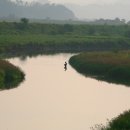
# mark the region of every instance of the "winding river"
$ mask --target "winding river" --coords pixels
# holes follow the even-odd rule
[[[98,81],[94,79],[84,77],[84,76],[78,73],[69,65],[67,71],[64,71],[63,65],[65,61],[68,61],[72,54],[58,54],[56,55],[44,55],[35,57],[27,58],[23,60],[17,58],[7,59],[12,63],[18,66],[25,72],[26,76],[26,80],[22,83],[17,88],[9,90],[0,91],[0,130],[88,130],[96,124],[106,124],[107,119],[111,119],[115,117],[124,111],[130,109],[130,88],[122,85],[111,84],[106,82]]]

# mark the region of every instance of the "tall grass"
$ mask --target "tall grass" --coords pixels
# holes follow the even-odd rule
[[[17,67],[8,62],[9,61],[0,60],[0,89],[9,89],[17,86],[24,78],[24,73]]]
[[[21,35],[13,35],[9,34],[7,35],[0,35],[0,53],[18,52],[22,52],[29,53],[30,51],[39,53],[48,51],[48,50],[60,52],[74,52],[89,51],[96,50],[94,51],[108,50],[112,50],[129,49],[130,47],[130,40],[129,38],[119,37],[100,36],[87,36],[69,35],[44,35],[40,34],[36,35],[35,34]]]
[[[130,109],[129,111],[125,111],[125,112],[121,114],[117,117],[113,119],[109,122],[108,128],[105,129],[108,130],[130,130]]]
[[[127,111],[126,111],[122,113],[116,117],[109,121],[108,122],[106,126],[101,125],[97,125],[91,128],[94,130],[130,130],[130,110],[129,110]]]
[[[71,57],[69,61],[72,66],[79,72],[87,76],[89,76],[94,77],[101,80],[105,80],[109,82],[119,83],[127,85],[130,85],[130,51],[121,51],[116,53],[114,52],[96,52],[90,53],[92,52],[86,53],[82,53],[78,55]]]
[[[2,53],[13,52],[14,50],[18,52],[26,52],[24,51],[29,50],[29,52],[36,52],[36,47],[37,49],[37,53],[41,53],[42,50],[44,52],[49,50],[53,51],[62,52],[77,52],[95,50],[93,51],[102,50],[112,50],[117,49],[115,50],[124,49],[130,49],[130,36],[129,34],[130,26],[126,25],[121,26],[95,25],[73,25],[67,24],[63,25],[53,24],[49,24],[31,23],[27,24],[26,28],[22,28],[21,23],[16,23],[0,22],[0,53]]]

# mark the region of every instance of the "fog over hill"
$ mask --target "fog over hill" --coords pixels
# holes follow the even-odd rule
[[[23,17],[37,19],[53,19],[60,20],[75,19],[75,16],[73,12],[69,9],[63,5],[57,4],[50,4],[47,0],[43,0],[41,4],[41,2],[32,2],[30,3],[24,2],[20,0],[13,1],[7,0],[0,0],[0,18],[19,18]]]
[[[86,21],[95,20],[97,21],[96,24],[100,23],[102,24],[106,23],[113,24],[113,21],[110,20],[118,21],[119,25],[121,20],[121,24],[126,22],[124,21],[130,21],[129,13],[130,11],[130,0],[124,0],[126,1],[120,0],[108,0],[110,1],[104,0],[86,0],[88,1],[82,0],[34,0],[0,0],[0,19],[12,19],[24,17],[34,19],[46,19],[47,21],[56,20],[69,20],[69,22],[71,22],[70,19],[73,20],[84,20],[86,23]],[[120,20],[116,19],[119,18]],[[97,20],[98,18],[98,22]]]
[[[91,20],[103,18],[104,19],[114,19],[118,17],[118,18],[122,19],[126,19],[128,22],[130,19],[130,14],[129,16],[130,8],[130,1],[128,2],[127,0],[125,1],[123,2],[125,3],[117,2],[119,3],[104,4],[100,4],[102,3],[98,4],[97,3],[95,4],[82,5],[74,4],[66,4],[66,7],[72,10],[79,19],[87,19]]]

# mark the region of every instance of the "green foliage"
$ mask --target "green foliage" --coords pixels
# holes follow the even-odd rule
[[[124,112],[123,114],[121,114],[116,118],[109,122],[109,128],[106,130],[130,130],[130,111],[128,111]]]
[[[112,78],[118,79],[121,80],[119,79],[126,81],[124,80],[129,80],[130,78],[130,66],[126,67],[125,65],[125,67],[121,66],[116,66],[118,67],[115,67],[109,70],[107,74],[108,76]]]
[[[27,25],[29,21],[27,18],[21,18],[21,23],[26,24]]]
[[[0,70],[0,86],[4,86],[5,80],[5,72],[2,70]]]
[[[66,34],[81,35],[86,35],[93,36],[91,35],[98,36],[120,36],[129,37],[129,33],[130,27],[129,25],[122,25],[118,26],[114,25],[83,25],[65,24],[47,24],[33,23],[29,23],[29,19],[25,18],[22,18],[19,23],[13,22],[12,23],[6,22],[0,22],[0,33],[3,34],[12,34],[17,33],[17,34],[21,33],[21,28],[17,28],[19,27],[17,26],[24,25],[29,27],[21,34],[27,34],[27,33],[32,34]]]
[[[122,113],[115,118],[114,118],[110,121],[108,122],[107,126],[100,125],[96,125],[98,126],[92,129],[95,130],[130,130],[130,110],[127,111],[123,112],[125,113]]]
[[[127,85],[130,85],[130,80],[129,82],[130,76],[130,51],[122,51],[117,53],[111,52],[96,52],[86,53],[82,53],[78,55],[71,57],[69,62],[77,71],[84,74],[84,75],[94,77],[98,79],[103,80],[110,82],[119,83]]]
[[[130,38],[130,30],[128,30],[125,32],[125,36]]]
[[[26,18],[21,18],[21,23],[19,24],[15,24],[18,25],[18,27],[17,25],[18,29],[26,31],[24,30],[28,28],[28,26],[29,20]]]
[[[28,19],[24,18],[19,23],[3,22],[0,23],[0,52],[1,54],[6,53],[12,53],[21,52],[30,53],[35,52],[39,53],[48,51],[65,52],[77,52],[95,50],[95,51],[100,50],[112,50],[129,49],[130,47],[130,39],[128,35],[126,35],[130,29],[130,26],[123,25],[119,26],[97,25],[76,25],[64,24],[66,25],[60,24],[47,24],[33,23],[29,23]]]
[[[11,53],[23,53],[29,54],[30,52],[35,53],[33,52],[42,53],[49,51],[62,52],[79,52],[83,51],[100,50],[114,50],[114,49],[118,50],[122,49],[126,49],[130,48],[130,39],[121,37],[117,37],[101,36],[84,36],[61,34],[63,35],[54,35],[30,34],[17,34],[9,35],[11,34],[6,35],[2,34],[1,36],[0,34],[0,52],[1,54],[6,53],[6,54]]]
[[[24,74],[19,68],[14,66],[10,63],[6,61],[2,60],[0,60],[0,89],[9,89],[17,86],[24,78]]]
[[[66,25],[58,24],[47,24],[33,23],[29,23],[28,19],[24,18],[19,23],[3,22],[0,23],[0,53],[6,53],[10,52],[12,53],[17,51],[18,52],[23,52],[27,53],[26,50],[29,52],[33,51],[41,53],[41,51],[46,51],[51,50],[59,52],[74,52],[96,50],[112,50],[129,49],[130,47],[130,39],[128,35],[128,31],[130,30],[130,26],[123,25],[119,26],[97,25],[76,25],[64,24]]]

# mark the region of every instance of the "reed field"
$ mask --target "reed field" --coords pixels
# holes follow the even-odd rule
[[[29,53],[30,51],[39,53],[48,51],[49,50],[57,52],[75,52],[90,51],[94,51],[115,50],[122,50],[130,49],[130,26],[128,25],[118,25],[120,26],[112,25],[85,25],[57,24],[51,24],[29,23],[17,22],[19,23],[13,22],[0,22],[0,54],[5,53],[11,52],[12,54],[15,49],[15,53],[18,52],[26,52],[27,55],[27,49]]]
[[[112,51],[110,52],[90,52],[82,53],[78,55],[71,57],[69,62],[77,71],[87,76],[90,76],[100,80],[104,80],[109,82],[118,83],[124,84],[129,86],[130,84],[130,51],[121,51],[117,52]]]

